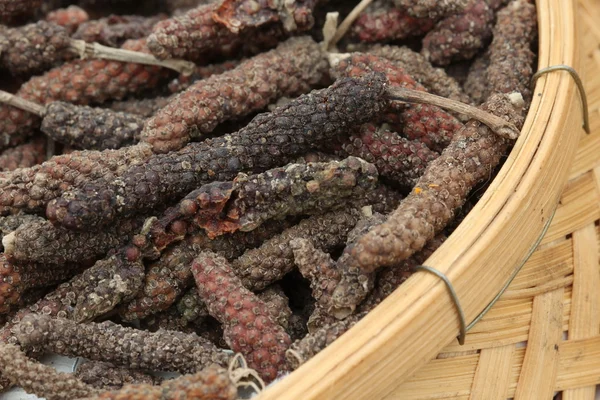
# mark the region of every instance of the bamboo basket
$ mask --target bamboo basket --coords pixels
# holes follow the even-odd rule
[[[527,261],[510,286],[495,305],[470,331],[462,347],[456,339],[460,326],[457,311],[445,285],[439,278],[426,272],[416,273],[352,329],[300,368],[261,394],[258,399],[439,399],[443,398],[502,399],[513,397],[524,399],[550,399],[555,392],[565,390],[564,399],[594,399],[594,385],[600,383],[600,270],[598,266],[598,228],[594,222],[600,218],[600,78],[595,77],[600,66],[600,4],[593,0],[538,0],[539,48],[538,69],[559,64],[571,65],[585,78],[592,116],[592,135],[586,136],[582,128],[582,106],[574,80],[567,72],[554,72],[544,75],[537,82],[533,101],[520,137],[500,172],[475,208],[444,244],[425,264],[446,275],[453,285],[468,323],[474,320],[496,296],[514,273]],[[552,224],[539,243],[553,215]],[[585,60],[580,60],[580,46]]]

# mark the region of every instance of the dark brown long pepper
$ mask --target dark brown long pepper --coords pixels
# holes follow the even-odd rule
[[[411,15],[417,17],[426,17],[434,19],[438,19],[444,16],[458,13],[464,10],[468,4],[468,0],[394,0],[396,6],[407,11]]]
[[[11,22],[14,18],[18,17],[25,16],[32,14],[41,4],[43,0],[0,0],[0,22]]]
[[[36,137],[28,142],[18,146],[7,149],[0,153],[0,171],[12,171],[18,168],[27,168],[41,163],[46,160],[46,147],[47,139],[43,137]]]
[[[264,108],[273,101],[282,96],[295,96],[308,91],[323,80],[328,68],[322,51],[318,44],[308,37],[290,39],[271,51],[260,54],[242,63],[232,70],[199,81],[177,96],[148,121],[142,133],[142,140],[151,144],[155,152],[163,153],[180,149],[192,138],[200,138],[214,129],[218,124],[230,119],[238,118]]]
[[[153,385],[155,379],[152,375],[138,370],[134,370],[122,367],[118,367],[113,364],[99,361],[88,361],[78,364],[73,376],[80,379],[81,381],[98,389],[107,390],[117,390],[128,384],[146,384]]]
[[[347,78],[339,80],[330,87],[303,95],[270,113],[260,114],[245,127],[235,133],[191,144],[176,152],[154,155],[144,163],[131,168],[116,182],[100,182],[88,185],[82,190],[72,192],[48,204],[47,215],[49,219],[70,228],[81,229],[108,223],[119,215],[126,215],[155,207],[169,199],[183,195],[205,183],[217,180],[224,181],[234,178],[238,172],[245,170],[258,171],[287,163],[298,155],[306,152],[315,144],[344,132],[351,126],[371,120],[382,112],[388,103],[385,97],[385,81],[381,75],[370,74],[358,79]]]
[[[95,42],[114,47],[121,46],[125,40],[132,39],[139,39],[148,36],[151,32],[155,24],[168,17],[164,14],[148,17],[132,15],[111,15],[107,17],[85,22],[79,25],[78,30],[71,36],[75,39],[83,40],[90,43]]]

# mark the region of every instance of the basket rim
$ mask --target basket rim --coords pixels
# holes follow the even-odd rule
[[[517,266],[522,263],[554,211],[574,157],[581,130],[581,108],[575,83],[567,73],[554,73],[541,76],[536,84],[531,105],[520,136],[500,171],[479,202],[443,245],[426,261],[427,265],[445,274],[453,284],[469,324],[481,312],[498,292]],[[442,281],[427,272],[412,276],[384,301],[341,337],[295,371],[260,394],[259,399],[382,398],[435,356],[445,346],[454,340],[459,330],[459,322],[454,305]],[[537,0],[539,41],[538,70],[552,65],[567,64],[578,70],[580,65],[579,50],[576,39],[575,0]]]

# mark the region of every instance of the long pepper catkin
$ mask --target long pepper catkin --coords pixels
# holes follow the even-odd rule
[[[43,315],[29,315],[24,317],[16,328],[16,336],[20,344],[25,347],[37,348],[68,356],[78,356],[97,361],[103,361],[135,369],[145,369],[163,371],[177,371],[183,373],[194,373],[214,363],[223,366],[227,366],[231,356],[215,347],[212,343],[194,334],[185,334],[180,332],[166,331],[149,332],[126,327],[110,322],[79,324],[63,318],[54,318]]]
[[[24,144],[11,148],[7,149],[0,153],[0,171],[12,171],[18,168],[27,168],[41,163],[46,160],[46,147],[47,139],[43,137],[37,137]]]
[[[356,20],[351,29],[352,36],[363,42],[371,43],[378,42],[387,42],[424,34],[433,28],[435,24],[435,20],[428,18],[416,18],[408,14],[405,10],[395,7],[391,0],[375,0]]]
[[[170,82],[169,81],[168,88],[171,93],[177,93],[187,89],[199,80],[209,78],[210,76],[220,74],[233,69],[237,67],[243,60],[234,59],[206,65],[198,65],[190,75],[181,74]]]
[[[108,108],[114,111],[137,115],[144,118],[150,118],[159,110],[167,105],[171,100],[171,98],[166,96],[158,96],[156,97],[140,99],[136,98],[131,98],[124,100],[114,101],[107,105]]]
[[[76,31],[79,26],[90,19],[88,13],[81,8],[75,5],[71,5],[67,7],[54,10],[50,12],[46,15],[45,20],[63,27],[71,34]]]
[[[55,368],[51,366],[44,365],[37,361],[30,359],[19,347],[9,344],[0,344],[0,372],[4,378],[8,378],[12,384],[22,387],[27,392],[49,400],[69,400],[77,398],[88,397],[94,395],[97,391],[96,389],[75,377],[71,374],[57,372]]]
[[[141,371],[122,367],[118,367],[110,363],[98,361],[88,361],[83,363],[78,364],[77,368],[73,375],[85,383],[90,385],[97,389],[108,390],[117,390],[128,384],[148,384],[152,385],[154,382],[154,377]]]
[[[391,266],[407,258],[424,247],[427,241],[432,239],[453,218],[455,210],[464,204],[470,190],[482,180],[487,179],[509,146],[509,140],[500,137],[480,122],[472,120],[456,133],[451,143],[436,160],[431,162],[411,193],[402,202],[398,209],[391,214],[386,222],[376,227],[344,251],[351,254],[346,263],[350,267],[357,267],[367,272],[372,271],[382,266]],[[521,96],[493,95],[482,107],[482,109],[513,123],[520,128],[523,122],[522,99],[516,99]]]
[[[38,9],[42,2],[42,0],[0,0],[0,22],[10,22],[17,17],[26,16],[33,14],[34,10]]]
[[[155,207],[168,199],[182,195],[203,184],[217,180],[225,181],[234,178],[237,173],[244,170],[259,171],[288,162],[298,155],[305,153],[316,144],[344,132],[351,126],[372,120],[386,108],[385,81],[381,75],[371,74],[359,79],[346,78],[339,80],[330,87],[303,95],[270,113],[259,114],[245,127],[235,133],[191,144],[176,152],[152,156],[143,164],[132,167],[119,178],[118,182],[105,182],[87,185],[85,190],[74,191],[48,204],[47,215],[49,219],[71,228],[90,227],[108,223],[118,215],[126,215]]]
[[[192,270],[200,295],[206,303],[209,313],[224,325],[224,336],[233,351],[242,353],[248,359],[248,365],[257,371],[265,381],[271,382],[280,374],[286,370],[284,354],[292,341],[283,328],[273,320],[266,304],[255,295],[243,286],[241,281],[234,273],[227,260],[209,251],[204,251],[193,261]]]
[[[75,39],[83,40],[89,43],[95,42],[114,47],[121,46],[125,40],[132,39],[139,39],[148,36],[151,32],[155,24],[167,17],[164,13],[159,15],[148,17],[132,15],[131,16],[119,15],[111,15],[107,17],[89,21],[80,24],[77,30],[72,36]]]
[[[423,40],[422,54],[434,64],[446,65],[453,61],[470,59],[481,49],[483,48],[492,35],[492,29],[494,21],[494,10],[483,0],[470,0],[468,5],[462,13],[449,16],[440,22],[427,34]]]
[[[212,131],[218,124],[230,119],[238,118],[264,108],[273,101],[282,96],[294,96],[306,92],[323,80],[327,70],[327,64],[320,46],[309,37],[291,38],[275,49],[258,55],[242,63],[232,70],[199,81],[178,95],[148,121],[142,133],[142,140],[151,144],[156,152],[162,153],[180,149],[192,138],[199,138]]]
[[[92,151],[75,151],[71,153],[53,157],[42,164],[9,172],[0,177],[0,213],[4,215],[21,210],[29,212],[38,212],[44,209],[49,201],[61,196],[63,192],[74,188],[81,187],[87,183],[100,179],[111,181],[122,174],[127,168],[135,164],[143,162],[152,155],[151,147],[145,143],[116,150]]]
[[[468,0],[394,0],[395,5],[400,8],[406,10],[407,13],[413,16],[422,18],[427,17],[433,19],[438,19],[441,17],[451,14],[455,14],[464,11],[468,4]]]
[[[237,383],[227,369],[212,365],[194,374],[180,376],[174,379],[166,380],[159,385],[143,384],[128,384],[124,386],[120,390],[100,393],[86,400],[136,400],[140,399],[149,400],[169,400],[192,399],[229,400],[235,400],[237,398]]]
[[[473,100],[474,104],[478,105],[482,104],[489,95],[490,94],[489,83],[487,79],[487,69],[490,63],[488,50],[486,52],[476,57],[470,66],[468,72],[464,85],[465,91]]]

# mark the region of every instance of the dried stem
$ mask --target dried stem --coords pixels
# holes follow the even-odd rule
[[[330,49],[337,44],[346,33],[354,22],[363,11],[371,4],[372,0],[362,0],[348,15],[339,26],[336,33],[333,38],[330,42],[329,47]]]
[[[389,99],[403,102],[429,104],[461,114],[477,120],[489,127],[492,131],[502,137],[510,139],[514,139],[518,138],[520,132],[515,125],[501,118],[470,105],[421,91],[412,90],[399,87],[389,87],[387,91]]]
[[[195,71],[195,64],[189,61],[176,59],[159,60],[152,55],[140,52],[122,49],[118,49],[102,45],[98,43],[88,43],[82,40],[71,40],[71,50],[77,53],[81,59],[94,58],[113,60],[134,63],[157,66],[171,69],[177,71],[185,76],[190,75]]]
[[[0,103],[4,103],[15,107],[42,117],[45,112],[45,107],[38,104],[34,102],[29,101],[4,91],[0,91]]]

